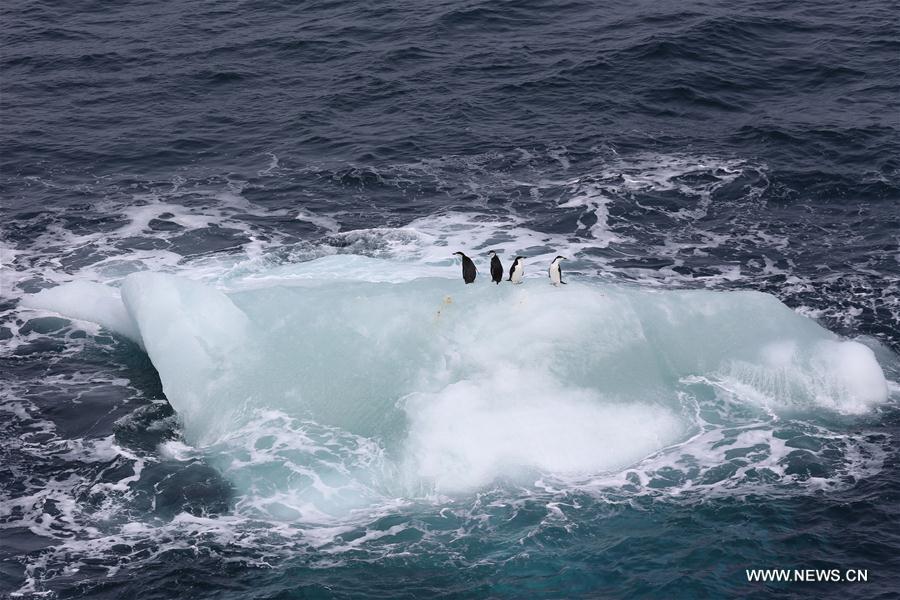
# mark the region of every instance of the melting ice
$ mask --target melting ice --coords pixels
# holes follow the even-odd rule
[[[710,397],[727,398],[738,412],[776,415],[865,413],[888,398],[888,386],[873,350],[859,342],[843,340],[764,293],[693,290],[656,291],[584,280],[557,289],[536,278],[520,286],[493,286],[481,278],[474,286],[436,275],[390,277],[397,263],[355,256],[334,256],[255,275],[243,290],[227,292],[173,275],[138,273],[128,276],[120,288],[84,283],[65,284],[28,298],[27,305],[102,324],[142,345],[157,368],[168,400],[180,416],[186,443],[209,451],[210,459],[248,497],[262,500],[269,515],[314,518],[366,505],[374,497],[404,497],[422,492],[448,494],[475,489],[501,478],[515,479],[539,473],[586,476],[619,471],[698,434],[696,416]]]

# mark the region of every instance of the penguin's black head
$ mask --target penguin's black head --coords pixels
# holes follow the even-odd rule
[[[465,256],[463,252],[457,251],[459,252],[454,252],[453,255],[460,255],[458,256],[463,257]]]
[[[556,256],[554,260],[567,260],[567,258],[562,256]]]
[[[494,256],[498,253],[496,251],[492,250],[487,253],[489,257],[490,256]]]

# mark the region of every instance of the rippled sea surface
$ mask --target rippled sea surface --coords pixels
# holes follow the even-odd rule
[[[502,598],[799,596],[885,598],[900,596],[900,48],[897,6],[890,2],[380,2],[226,2],[8,3],[0,20],[0,253],[0,596],[67,598]],[[887,390],[875,401],[850,406],[822,369],[796,376],[788,367],[709,369],[665,382],[666,395],[636,398],[630,385],[669,360],[699,352],[709,339],[690,335],[653,361],[621,363],[616,375],[592,372],[575,392],[566,377],[586,357],[557,324],[552,304],[519,328],[530,335],[510,345],[489,324],[472,335],[464,310],[492,290],[544,308],[547,263],[565,254],[569,317],[602,298],[673,298],[674,290],[762,291],[878,359]],[[72,300],[72,313],[28,302],[34,293],[76,281],[118,286],[141,270],[196,280],[247,313],[271,345],[244,347],[243,364],[280,365],[314,327],[320,346],[310,373],[328,373],[329,395],[313,408],[275,373],[236,382],[232,389],[254,389],[246,401],[210,391],[202,410],[240,415],[225,432],[199,431],[196,411],[182,411],[155,348],[82,318],[88,300]],[[391,323],[429,293],[455,326],[420,354],[401,355]],[[755,568],[865,569],[867,583],[750,583],[744,571]],[[525,284],[488,289],[486,251],[528,256]],[[476,259],[482,274],[470,297],[450,254],[461,249]],[[366,368],[381,361],[419,385],[398,391]],[[720,318],[725,339],[753,318],[737,303]],[[334,278],[357,281],[318,289],[311,301],[287,283]],[[366,401],[385,407],[368,422],[345,419]],[[212,308],[201,304],[171,323],[204,323]],[[369,323],[341,313],[356,300],[373,312]],[[327,333],[340,331],[373,351],[331,343]],[[829,367],[857,382],[856,364],[842,358]],[[520,329],[494,306],[495,324]],[[772,365],[785,353],[766,345]],[[486,360],[468,366],[467,350]]]

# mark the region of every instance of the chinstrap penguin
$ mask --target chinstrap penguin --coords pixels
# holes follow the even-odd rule
[[[508,281],[517,284],[521,283],[524,272],[524,256],[517,256],[510,268]]]
[[[551,284],[555,286],[562,284],[566,284],[566,282],[562,281],[562,276],[561,261],[567,259],[562,256],[558,256],[553,259],[549,268],[549,276]]]
[[[462,273],[464,281],[467,284],[474,282],[477,272],[473,261],[462,252],[452,253],[461,257],[462,263]]]
[[[502,264],[496,252],[492,250],[487,254],[491,257],[490,266],[490,271],[493,283],[499,284],[502,280],[503,274],[503,269]]]

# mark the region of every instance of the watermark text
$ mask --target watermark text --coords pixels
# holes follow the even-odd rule
[[[835,583],[844,582],[853,583],[868,582],[868,569],[746,569],[746,575],[748,582],[770,582],[803,583],[809,582],[824,583]]]

